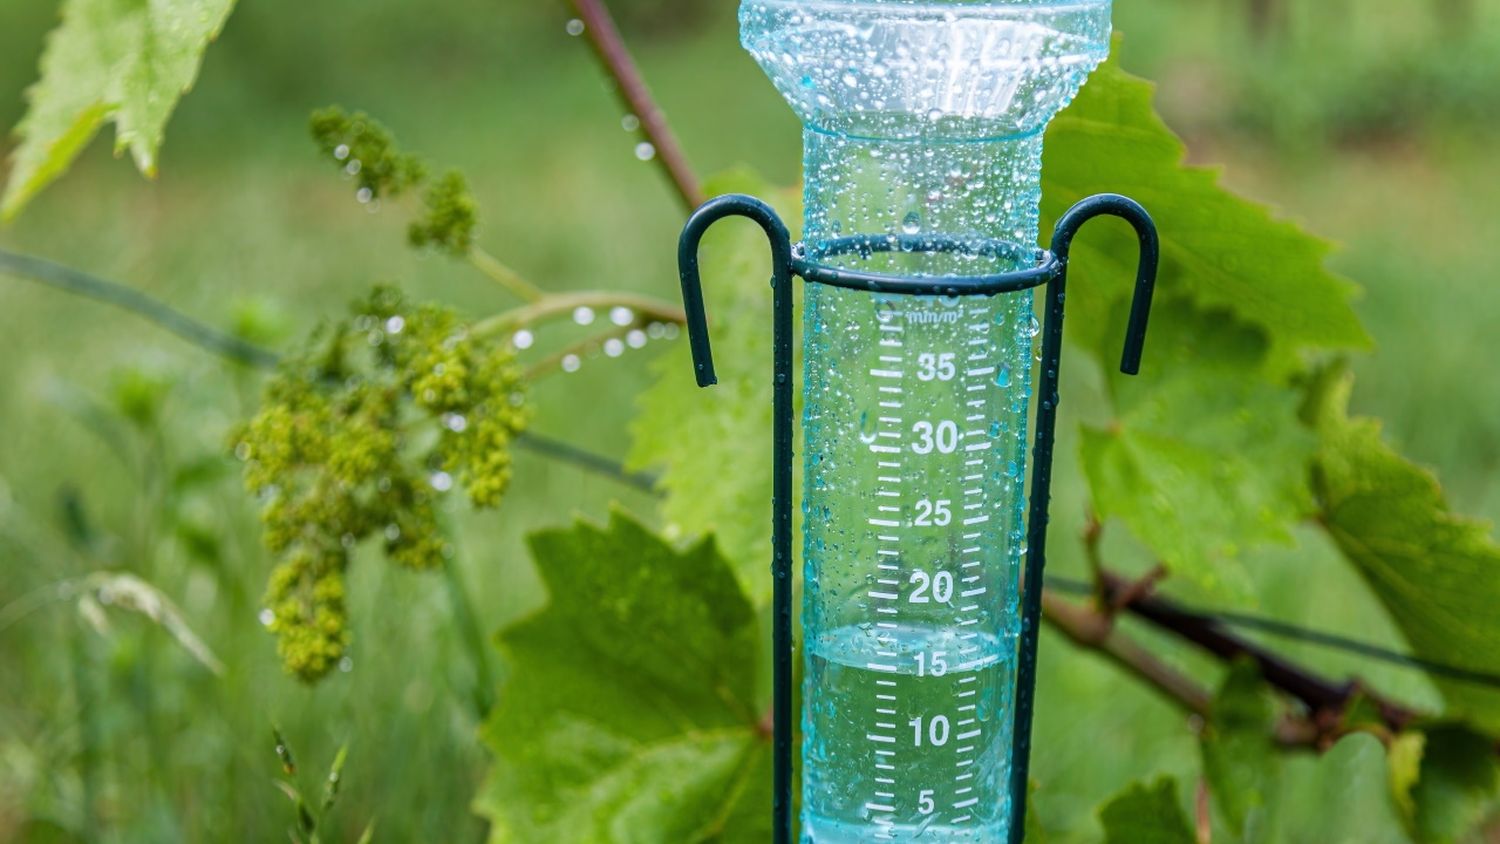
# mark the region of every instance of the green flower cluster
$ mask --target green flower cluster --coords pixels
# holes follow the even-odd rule
[[[269,583],[265,604],[282,659],[290,672],[307,681],[319,679],[339,663],[349,644],[344,577],[352,549],[364,539],[376,536],[391,559],[414,570],[439,567],[449,552],[436,515],[438,498],[459,485],[477,507],[498,505],[511,479],[511,444],[528,417],[521,375],[507,346],[485,344],[471,337],[452,311],[432,305],[412,306],[395,289],[379,288],[345,320],[316,334],[303,353],[285,362],[268,385],[263,408],[234,437],[235,454],[243,461],[246,486],[263,501],[263,542],[280,559]]]
[[[382,125],[363,112],[348,113],[336,105],[315,111],[311,116],[310,126],[313,137],[325,154],[356,180],[362,201],[374,200],[384,195],[395,195],[423,180],[427,170],[419,158],[400,152],[391,133]]]
[[[465,177],[458,171],[449,171],[429,187],[424,197],[424,212],[421,218],[412,222],[408,230],[408,239],[412,246],[419,248],[430,247],[456,257],[463,257],[471,251],[477,219],[477,204],[469,190]]]

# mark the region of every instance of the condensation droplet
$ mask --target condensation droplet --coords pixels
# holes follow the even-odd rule
[[[512,338],[512,343],[517,349],[522,350],[528,349],[534,344],[535,338],[533,333],[525,328],[516,332]]]
[[[259,612],[257,617],[260,623],[266,627],[270,627],[275,622],[275,614],[270,608],[262,608]]]
[[[622,355],[625,350],[625,343],[619,338],[609,338],[603,345],[603,350],[606,356],[611,357],[618,357]]]
[[[565,29],[568,35],[576,37],[582,35],[586,29],[585,23],[580,19],[574,18],[566,22]]]
[[[453,477],[448,473],[443,471],[433,472],[429,479],[430,484],[432,488],[440,492],[446,492],[452,489],[453,483]]]
[[[399,315],[395,315],[386,320],[385,327],[386,334],[398,334],[402,332],[405,325],[405,321],[403,317]]]
[[[335,158],[340,161],[347,159],[350,153],[350,149],[348,145],[344,144],[339,144],[335,149],[333,153]]]
[[[647,344],[648,340],[647,334],[639,329],[634,329],[627,334],[625,340],[630,347],[638,350]]]
[[[364,204],[368,204],[373,198],[373,191],[367,187],[361,187],[356,192],[356,198],[359,203]]]
[[[581,365],[581,360],[578,355],[569,353],[561,359],[561,367],[564,372],[572,373],[578,371]]]
[[[641,122],[637,116],[633,114],[625,114],[621,120],[621,126],[624,131],[629,132],[635,132],[640,128]]]
[[[592,324],[595,320],[596,316],[595,312],[591,307],[585,306],[578,306],[573,312],[573,319],[575,323],[581,326],[587,326]]]
[[[656,149],[654,145],[647,141],[642,141],[636,145],[634,152],[637,159],[643,161],[649,161],[656,157]]]
[[[616,306],[610,310],[610,321],[615,325],[623,327],[631,324],[635,319],[635,314],[630,308],[622,306]]]

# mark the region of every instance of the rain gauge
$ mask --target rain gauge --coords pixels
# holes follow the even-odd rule
[[[1101,214],[1123,217],[1139,234],[1141,258],[1122,369],[1133,374],[1139,365],[1157,265],[1157,237],[1147,212],[1127,198],[1105,194],[1081,202],[1059,222],[1049,250],[1038,249],[1043,132],[1109,51],[1111,0],[743,0],[742,41],[804,123],[805,217],[799,245],[769,206],[749,196],[724,196],[706,203],[689,221],[679,247],[682,287],[699,385],[716,382],[698,270],[698,246],[707,227],[729,215],[759,222],[771,241],[774,303],[774,803],[776,841],[818,844],[891,841],[1020,842],[1023,834],[1040,599],[1069,245],[1081,224]],[[792,459],[799,453],[804,464],[801,637],[793,637]],[[803,411],[800,448],[794,443],[793,276],[806,281],[801,336]],[[803,653],[800,820],[794,811],[792,659],[799,639]]]

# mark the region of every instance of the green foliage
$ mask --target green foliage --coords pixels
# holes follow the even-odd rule
[[[417,157],[403,152],[397,147],[393,135],[381,124],[363,112],[348,112],[335,105],[314,112],[310,120],[310,129],[314,139],[325,156],[356,182],[358,196],[363,203],[384,197],[397,195],[423,180],[426,175],[426,167]]]
[[[409,225],[408,238],[412,246],[419,248],[432,248],[455,257],[464,257],[471,251],[477,220],[477,204],[469,190],[467,181],[461,172],[449,171],[428,188],[424,196],[424,211],[422,216]]]
[[[1099,815],[1105,831],[1105,844],[1198,844],[1190,822],[1179,803],[1176,780],[1165,776],[1152,785],[1135,783],[1100,809]]]
[[[1466,840],[1474,828],[1497,809],[1500,786],[1500,763],[1493,740],[1462,725],[1440,724],[1401,738],[1402,752],[1392,752],[1392,785],[1405,822],[1417,844],[1457,844]]]
[[[764,842],[769,839],[769,743],[754,679],[762,650],[755,608],[710,539],[679,552],[618,511],[604,529],[584,523],[531,535],[529,542],[551,600],[544,612],[501,633],[500,644],[513,669],[501,702],[485,729],[485,740],[497,759],[476,808],[492,822],[490,841]]]
[[[503,495],[511,479],[510,444],[528,420],[521,377],[509,347],[476,340],[451,310],[431,305],[413,305],[391,288],[378,288],[366,302],[356,303],[351,317],[315,334],[302,353],[283,363],[266,388],[263,409],[233,438],[235,454],[243,461],[246,487],[263,500],[263,542],[281,559],[270,580],[266,601],[287,669],[309,682],[322,677],[340,660],[349,642],[344,574],[352,547],[367,537],[378,537],[392,560],[412,569],[432,569],[450,552],[438,523],[437,500],[449,488],[462,485],[475,507],[494,507]]]
[[[1265,332],[1240,321],[1223,310],[1202,311],[1179,299],[1169,298],[1157,307],[1149,347],[1149,371],[1140,378],[1115,377],[1109,381],[1116,417],[1107,427],[1085,426],[1081,446],[1084,470],[1097,514],[1120,519],[1171,571],[1188,576],[1207,588],[1240,595],[1249,594],[1249,577],[1238,562],[1241,550],[1268,542],[1291,543],[1291,526],[1312,509],[1304,471],[1315,447],[1315,438],[1296,423],[1297,395],[1265,377],[1269,344]]]
[[[1247,844],[1270,841],[1275,796],[1280,786],[1281,762],[1274,738],[1276,718],[1273,703],[1254,663],[1243,661],[1235,664],[1219,690],[1202,741],[1203,766],[1214,817],[1230,831],[1232,840]]]
[[[1285,376],[1299,369],[1301,357],[1311,351],[1365,346],[1369,342],[1350,305],[1352,286],[1326,270],[1327,244],[1219,185],[1215,172],[1184,165],[1185,147],[1153,111],[1153,86],[1108,62],[1093,75],[1074,103],[1049,128],[1044,158],[1043,218],[1055,220],[1077,200],[1108,190],[1132,196],[1152,212],[1163,238],[1159,299],[1140,380],[1115,373],[1137,253],[1133,238],[1120,226],[1092,228],[1074,245],[1068,337],[1104,370],[1115,411],[1109,424],[1084,430],[1084,463],[1094,505],[1102,515],[1118,517],[1170,570],[1188,575],[1206,587],[1243,595],[1249,582],[1236,558],[1260,544],[1289,541],[1291,527],[1309,508],[1303,468],[1313,442],[1294,428],[1295,396]]]
[[[141,172],[154,176],[166,123],[181,95],[192,86],[208,43],[218,34],[234,5],[233,0],[175,0],[145,3],[138,0],[65,0],[61,23],[51,35],[41,62],[41,77],[29,92],[29,110],[17,129],[21,141],[0,207],[0,218],[13,219],[28,201],[62,174],[107,120],[116,124],[116,153],[129,150]]]
[[[688,348],[683,343],[652,364],[658,380],[638,400],[640,412],[632,426],[634,442],[629,461],[636,467],[659,467],[662,488],[668,493],[661,512],[669,524],[691,535],[714,534],[748,591],[761,604],[770,597],[771,583],[765,573],[770,551],[768,503],[771,497],[771,384],[766,374],[773,304],[768,286],[746,280],[770,277],[769,249],[763,232],[751,223],[717,225],[704,240],[701,265],[719,384],[709,390],[695,387]],[[772,189],[763,179],[742,170],[719,177],[705,188],[711,193],[741,192],[768,198],[791,225],[800,218],[800,207],[791,192]],[[705,459],[712,459],[714,470],[705,472]]]
[[[1347,408],[1353,380],[1339,367],[1320,372],[1311,389],[1305,415],[1322,440],[1313,469],[1313,485],[1323,525],[1348,560],[1355,566],[1420,656],[1476,671],[1500,672],[1500,561],[1500,549],[1488,524],[1453,514],[1434,475],[1402,457],[1383,441],[1378,421],[1349,417]],[[1447,716],[1467,720],[1491,733],[1500,732],[1500,692],[1471,683],[1434,676],[1450,707]]]
[[[1112,60],[1096,70],[1073,104],[1049,125],[1044,155],[1043,220],[1057,220],[1072,204],[1103,189],[1125,194],[1142,203],[1152,213],[1162,237],[1162,268],[1158,290],[1167,297],[1185,296],[1202,308],[1229,310],[1239,321],[1268,332],[1271,360],[1285,365],[1307,350],[1366,348],[1370,342],[1349,304],[1356,288],[1331,273],[1324,264],[1331,246],[1293,223],[1275,219],[1267,209],[1221,186],[1216,170],[1185,165],[1186,147],[1154,111],[1154,85],[1124,71]],[[1124,325],[1106,318],[1129,293],[1137,255],[1134,241],[1119,226],[1109,235],[1091,229],[1072,251],[1078,302],[1070,298],[1071,337],[1105,363],[1117,358]]]
[[[287,836],[293,844],[318,844],[325,839],[319,832],[326,831],[326,820],[336,805],[348,755],[348,744],[340,746],[323,781],[321,798],[315,803],[304,796],[303,790],[297,783],[297,769],[290,746],[280,729],[273,727],[276,755],[280,761],[283,777],[275,780],[275,785],[293,805],[293,823],[287,830]],[[366,844],[373,836],[374,822],[366,826],[358,844]]]

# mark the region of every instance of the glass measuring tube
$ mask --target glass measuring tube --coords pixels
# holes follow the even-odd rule
[[[1006,838],[1019,576],[1023,553],[1025,452],[1034,336],[1039,332],[1029,294],[972,298],[912,297],[845,290],[808,284],[804,323],[804,640],[802,841],[821,843],[915,840],[997,842]],[[810,258],[827,264],[909,275],[971,275],[1019,269],[1033,260],[1038,234],[1042,130],[1108,51],[1110,0],[1007,0],[1003,2],[908,2],[904,0],[745,0],[741,10],[743,41],[804,121],[805,242]],[[851,250],[839,245],[851,237],[890,239],[885,250]],[[923,248],[923,237],[948,241],[942,250]]]

